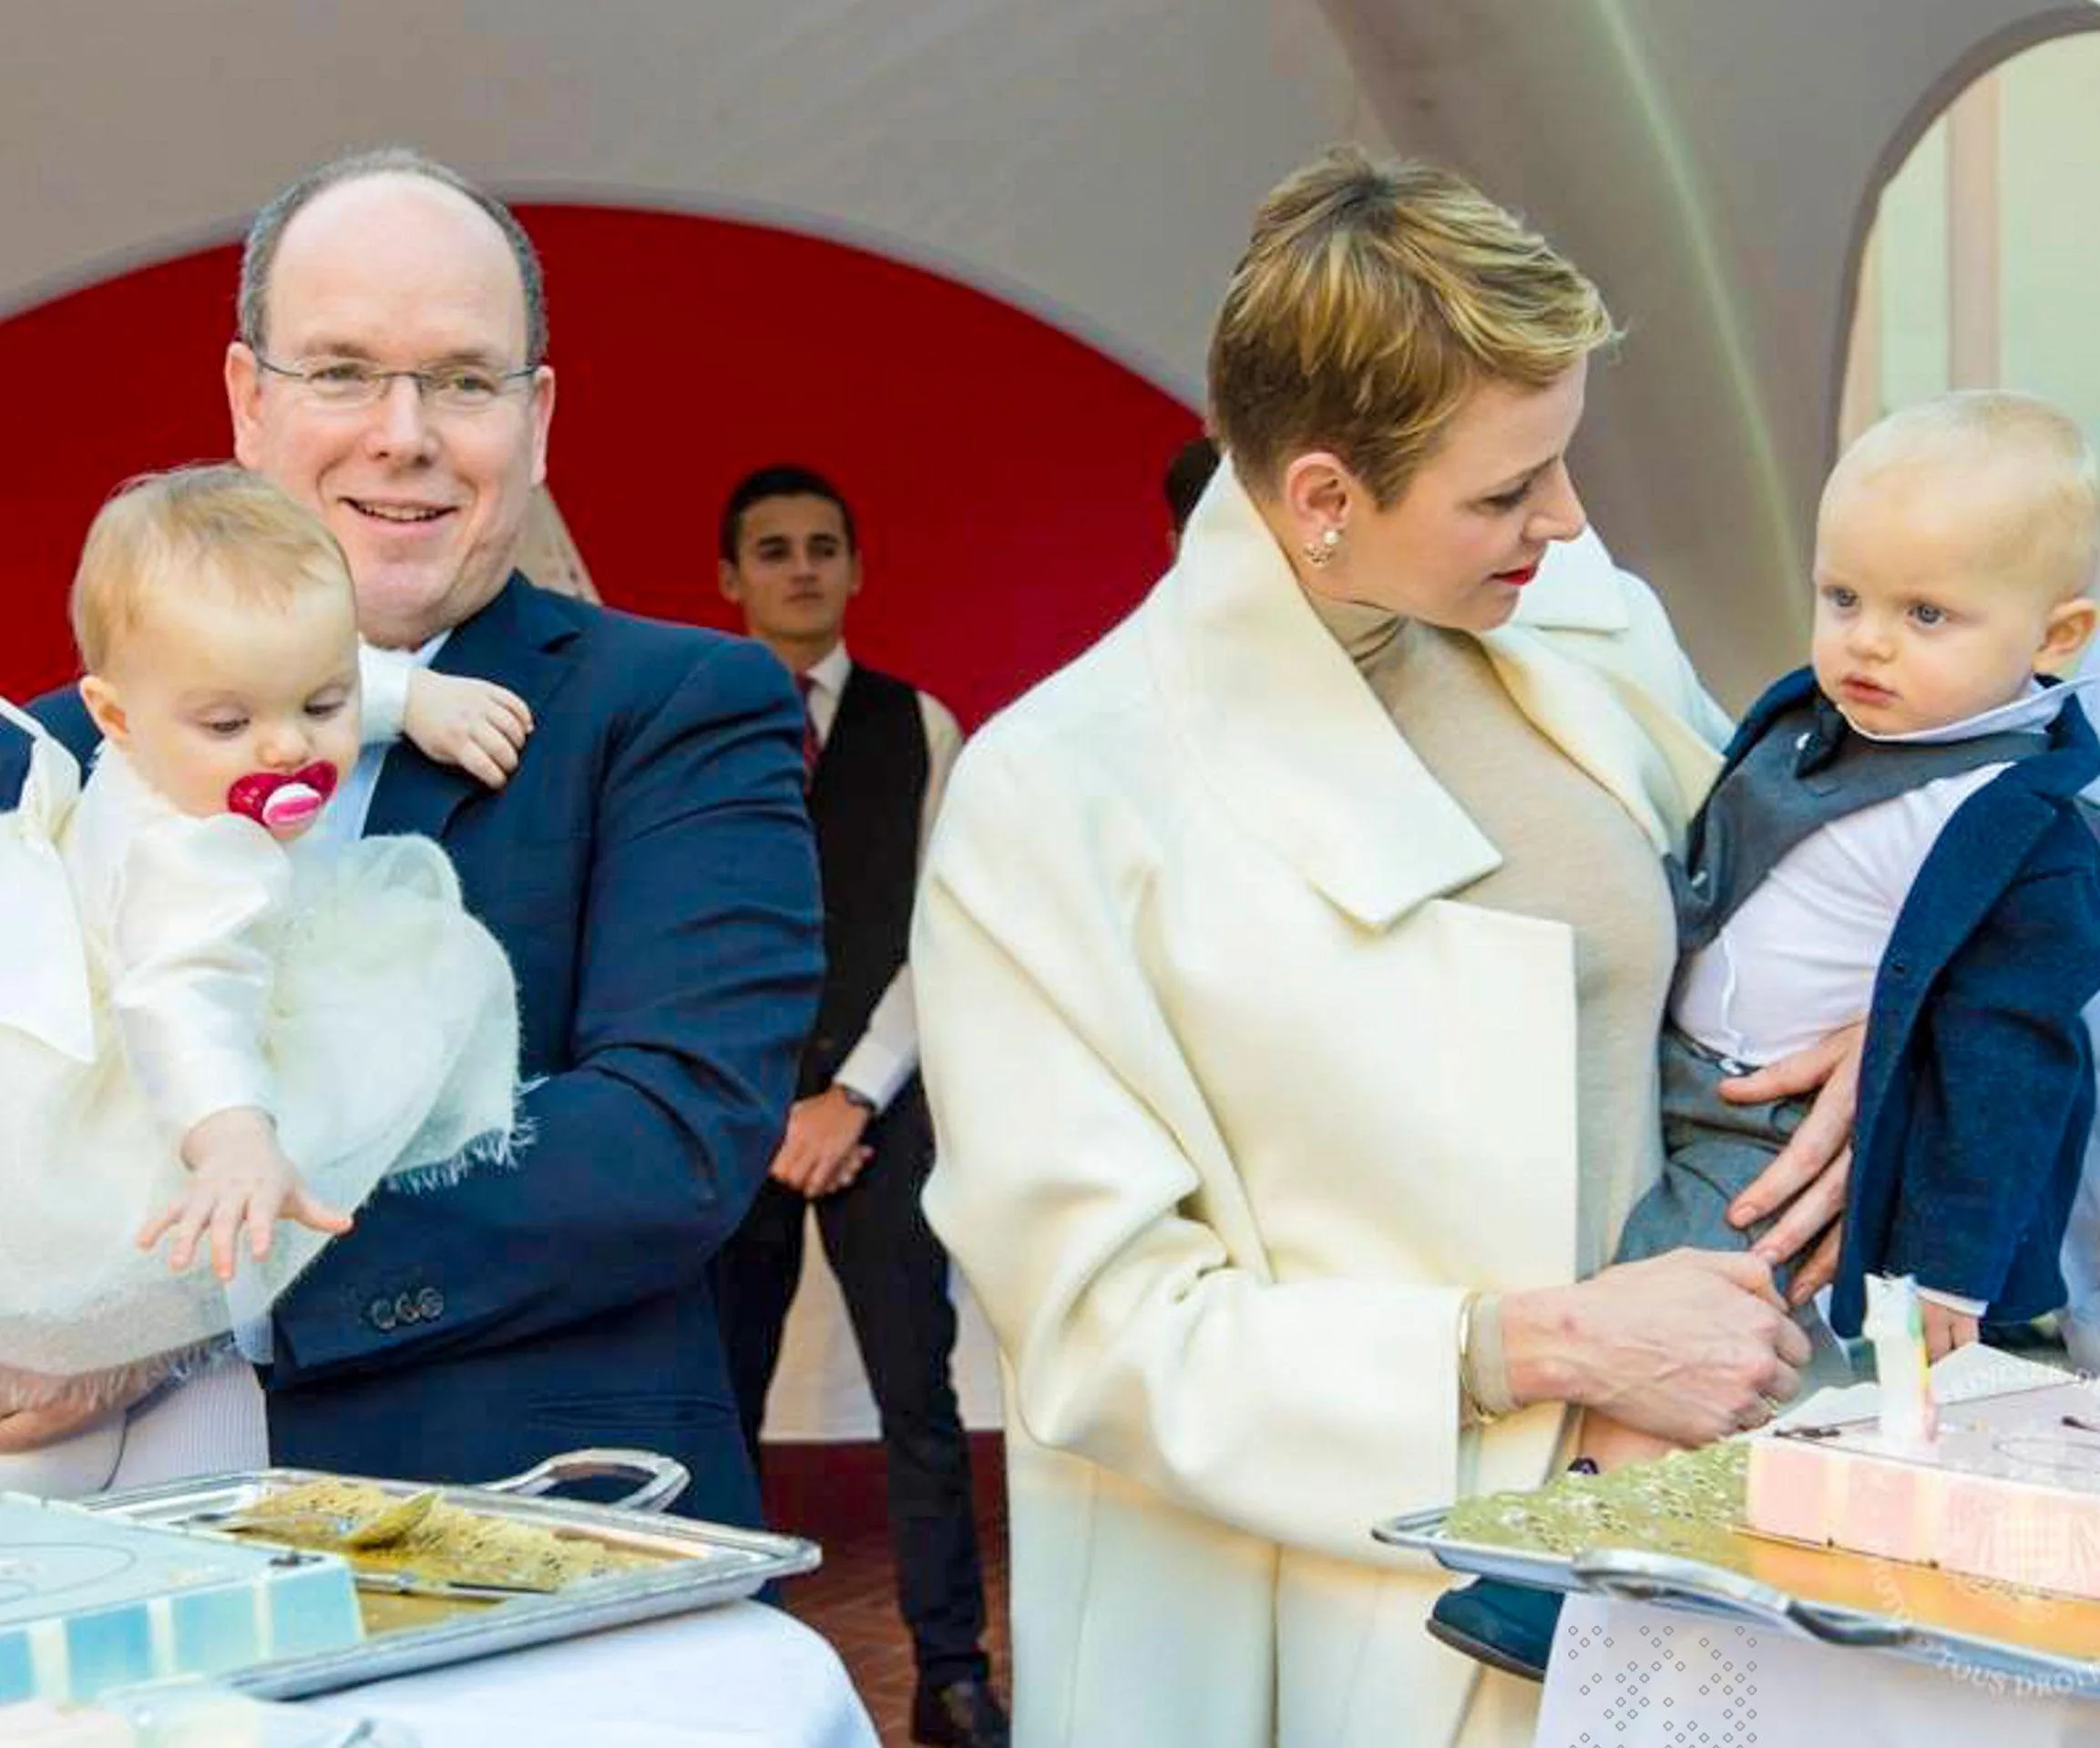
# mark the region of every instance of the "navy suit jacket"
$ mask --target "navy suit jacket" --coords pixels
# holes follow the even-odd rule
[[[776,1149],[822,976],[821,902],[803,793],[801,706],[782,666],[760,646],[709,632],[649,622],[544,592],[514,577],[488,607],[452,632],[432,666],[500,682],[525,698],[538,724],[508,787],[497,793],[402,742],[387,754],[365,830],[435,837],[457,865],[466,902],[508,951],[520,985],[523,1074],[545,1078],[522,1102],[533,1136],[514,1170],[482,1170],[438,1192],[376,1195],[279,1304],[268,1384],[271,1455],[280,1463],[442,1480],[488,1480],[579,1446],[646,1446],[681,1458],[695,1474],[681,1511],[753,1525],[758,1505],[717,1332],[706,1264],[741,1220]],[[37,712],[84,758],[95,735],[72,692],[40,700]],[[26,763],[25,740],[0,748],[0,804],[12,804]],[[414,999],[415,967],[402,967],[404,1000]]]
[[[1831,1324],[1846,1336],[1859,1332],[1867,1273],[1912,1273],[1930,1285],[1987,1303],[1992,1320],[2027,1320],[2064,1303],[2059,1253],[2095,1115],[2095,1066],[2083,1009],[2100,988],[2100,849],[2077,798],[2100,773],[2100,743],[2076,700],[2068,700],[2050,728],[2045,749],[2012,765],[1967,799],[1942,830],[1908,894],[1878,970],[1868,1019],[1847,1214],[1831,1305]],[[1729,751],[1729,769],[1779,715],[1814,699],[1814,677],[1805,669],[1780,680],[1752,708]]]

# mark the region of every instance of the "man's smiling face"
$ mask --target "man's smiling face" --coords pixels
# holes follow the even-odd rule
[[[543,477],[555,383],[547,368],[485,408],[465,414],[431,408],[410,380],[393,380],[374,405],[354,408],[322,404],[297,382],[262,370],[255,351],[236,341],[225,366],[238,458],[318,511],[343,547],[356,588],[361,631],[383,647],[410,648],[471,617],[504,586],[533,486]],[[528,365],[523,288],[517,264],[497,226],[461,193],[422,177],[386,172],[325,189],[289,221],[270,270],[262,352],[273,364],[298,369],[331,360],[404,370],[468,364],[503,373]]]

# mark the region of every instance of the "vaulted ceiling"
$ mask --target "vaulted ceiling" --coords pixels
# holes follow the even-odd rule
[[[1663,587],[1716,687],[1736,699],[1799,653],[1808,516],[1831,440],[1854,255],[1876,191],[1928,119],[1976,71],[2032,41],[2100,24],[2100,6],[2015,0],[631,0],[608,6],[552,0],[367,0],[354,7],[284,6],[280,0],[191,0],[180,8],[73,0],[64,7],[12,6],[0,30],[0,315],[126,266],[235,234],[251,206],[302,167],[349,146],[408,139],[518,197],[592,199],[746,216],[855,240],[988,288],[1070,330],[1193,403],[1212,307],[1256,199],[1282,173],[1337,137],[1450,159],[1531,216],[1601,281],[1631,335],[1620,361],[1599,373],[1579,459],[1593,514],[1611,543]],[[707,321],[707,287],[693,287],[692,321]]]

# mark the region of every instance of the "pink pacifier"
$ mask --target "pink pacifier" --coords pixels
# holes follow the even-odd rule
[[[277,835],[292,835],[305,829],[315,819],[338,783],[336,768],[329,762],[315,762],[290,773],[251,772],[237,780],[228,790],[228,811],[252,819]]]

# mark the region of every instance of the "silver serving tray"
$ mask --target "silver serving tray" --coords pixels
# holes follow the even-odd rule
[[[1373,1538],[1386,1545],[1426,1553],[1454,1572],[1511,1580],[1552,1590],[1654,1604],[1678,1611],[1714,1616],[1841,1648],[1874,1651],[1944,1669],[1974,1670],[2037,1684],[2037,1691],[2100,1702],[2100,1662],[1875,1610],[1803,1599],[1778,1586],[1703,1561],[1639,1549],[1594,1550],[1573,1558],[1454,1538],[1443,1532],[1449,1507],[1396,1516],[1372,1527]],[[1818,1549],[1846,1560],[1869,1558]]]
[[[480,1486],[447,1486],[438,1489],[445,1502],[547,1529],[588,1532],[593,1538],[666,1557],[662,1567],[612,1573],[550,1592],[473,1603],[441,1620],[378,1633],[357,1645],[315,1655],[265,1661],[214,1678],[229,1687],[261,1699],[296,1699],[746,1598],[770,1581],[814,1570],[821,1564],[821,1549],[804,1539],[661,1516],[691,1482],[684,1466],[655,1453],[593,1448],[555,1456],[524,1474]],[[316,1479],[353,1479],[403,1497],[425,1490],[417,1481],[291,1468],[268,1468],[104,1495],[77,1502],[95,1512],[207,1536],[228,1533],[190,1520],[205,1514],[241,1510],[279,1491]],[[633,1477],[641,1484],[615,1505],[598,1505],[541,1497],[568,1481],[610,1476]]]

